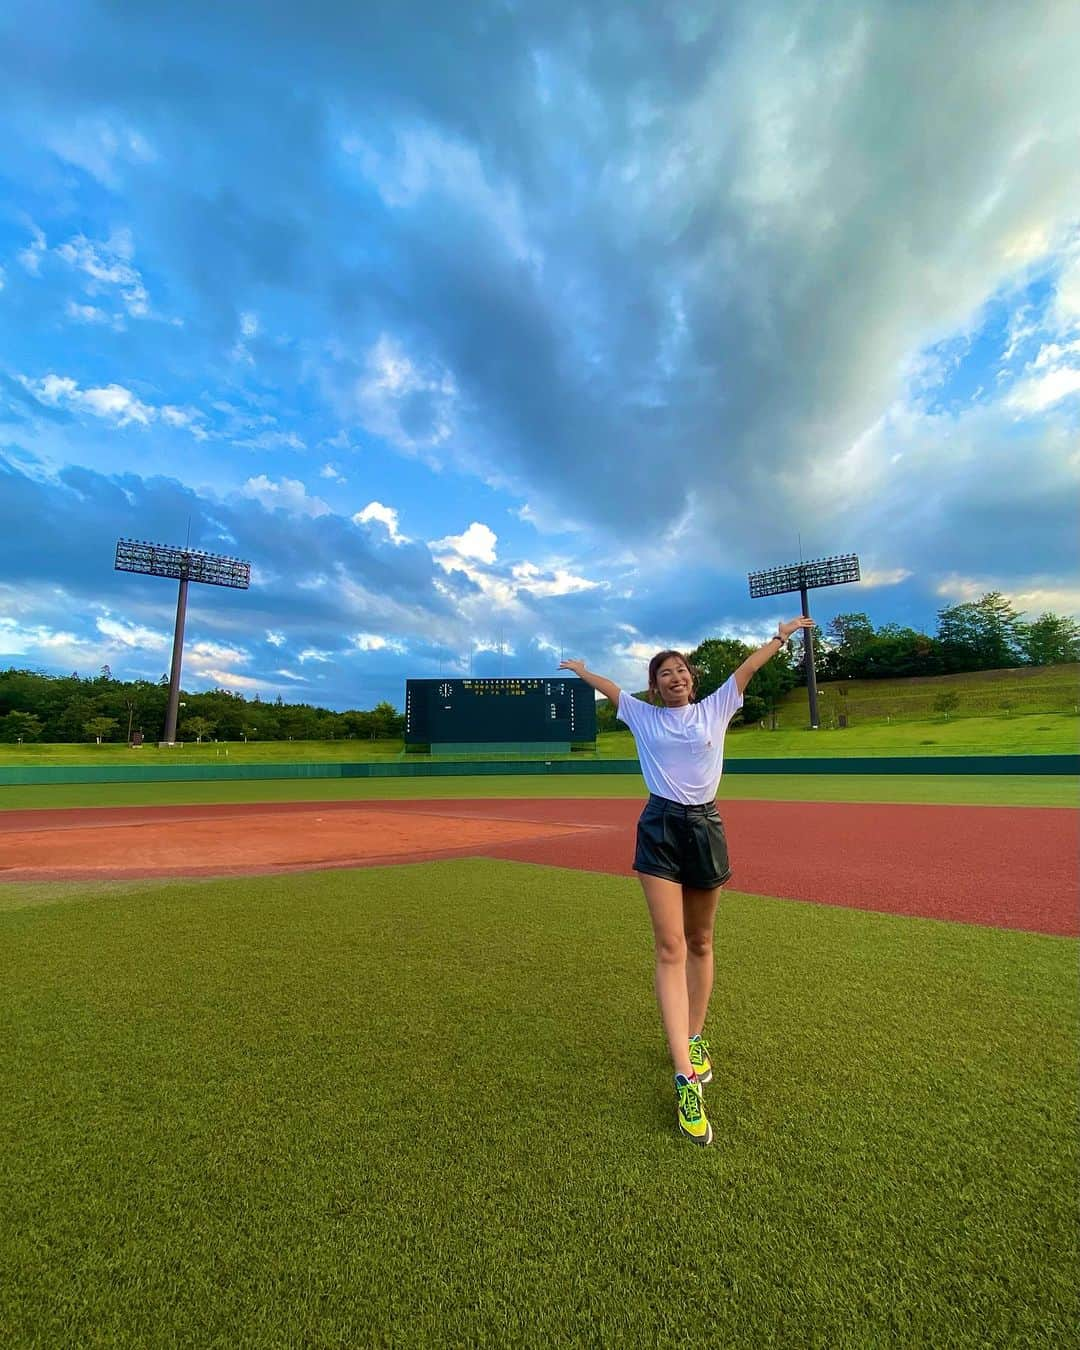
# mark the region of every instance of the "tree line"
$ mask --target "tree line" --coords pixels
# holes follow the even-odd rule
[[[1055,665],[1080,661],[1080,625],[1070,619],[1047,612],[1027,623],[1002,593],[990,591],[978,600],[945,607],[937,612],[937,631],[933,636],[891,622],[876,629],[867,614],[860,612],[838,614],[823,629],[813,628],[816,679],[825,680],[907,678],[1029,666]],[[775,719],[776,709],[789,689],[807,683],[798,639],[757,673],[745,693],[744,706],[736,721],[750,724]],[[718,688],[754,649],[732,638],[708,638],[687,655],[698,672],[698,697],[704,697]],[[622,726],[610,704],[598,703],[598,728],[604,732]]]
[[[876,628],[863,612],[838,614],[822,630],[814,628],[815,669],[818,680],[897,678],[1077,662],[1080,658],[1080,624],[1048,612],[1027,623],[1000,592],[989,592],[980,599],[940,609],[936,632],[933,636],[891,623]],[[114,680],[108,665],[94,677],[54,677],[16,668],[0,672],[0,741],[126,741],[137,732],[156,742],[164,725],[169,680],[164,675],[159,682]],[[368,711],[353,710],[338,713],[305,703],[266,702],[221,689],[182,694],[178,735],[183,740],[304,740],[401,738],[405,718],[387,701]],[[786,649],[759,671],[746,692],[741,720],[750,724],[772,718],[785,693],[805,680],[800,648]],[[720,686],[753,649],[735,638],[711,637],[687,654],[699,673],[698,696],[702,698]],[[603,700],[597,706],[598,731],[616,727],[615,709]]]
[[[53,676],[18,669],[0,670],[0,741],[84,742],[88,741],[125,742],[138,734],[155,743],[163,732],[168,692],[167,675],[158,682],[115,680],[107,665],[95,677]],[[307,740],[400,738],[404,733],[404,717],[388,702],[381,702],[369,711],[353,710],[339,713],[305,703],[287,703],[280,697],[270,703],[221,689],[198,693],[182,692],[177,738],[184,740]]]
[[[828,624],[817,656],[816,673],[823,679],[867,679],[941,675],[985,670],[1070,663],[1080,660],[1080,626],[1075,621],[1047,612],[1027,623],[1002,593],[990,591],[978,600],[946,607],[937,612],[937,633],[932,636],[891,623],[875,629],[865,612],[839,614]]]

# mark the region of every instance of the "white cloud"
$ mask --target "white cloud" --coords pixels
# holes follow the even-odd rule
[[[38,227],[32,224],[32,242],[17,255],[18,260],[25,270],[35,276],[40,274],[41,259],[47,250],[47,243],[45,233]]]
[[[141,625],[127,623],[112,619],[108,615],[96,619],[97,630],[105,637],[127,648],[150,651],[160,651],[168,649],[171,643],[170,636]]]
[[[185,662],[188,666],[197,670],[200,674],[213,675],[214,671],[208,668],[211,664],[228,663],[234,665],[246,665],[250,663],[250,655],[241,649],[210,641],[202,640],[185,648]]]
[[[0,292],[4,289],[6,278],[6,273],[4,268],[0,265]]]
[[[111,317],[99,308],[91,305],[81,305],[69,300],[66,307],[67,316],[77,322],[92,324],[107,324],[113,321]]]
[[[524,210],[512,186],[494,183],[475,147],[439,134],[434,128],[420,126],[398,131],[395,157],[382,156],[358,135],[346,136],[341,148],[359,163],[365,175],[374,182],[385,203],[394,208],[412,207],[422,198],[433,194],[448,200],[472,217],[475,227],[489,236],[493,233],[516,262],[538,266],[542,255],[529,237]]]
[[[1033,414],[1041,412],[1080,391],[1080,366],[1060,365],[1039,374],[1034,374],[1016,384],[1006,400],[1007,406],[1021,413]]]
[[[401,533],[399,527],[399,515],[396,509],[387,506],[377,501],[372,501],[361,510],[353,515],[352,522],[358,525],[362,525],[377,521],[385,527],[390,539],[396,546],[409,542],[408,537]]]
[[[85,390],[82,396],[82,404],[96,416],[113,419],[122,426],[134,421],[147,426],[155,414],[155,410],[142,402],[129,390],[115,383],[105,387]]]
[[[247,345],[247,339],[255,337],[259,334],[260,328],[257,316],[251,312],[241,312],[240,317],[240,337],[236,342],[230,352],[231,359],[239,363],[254,366],[255,361]]]
[[[300,451],[304,451],[306,446],[302,439],[293,431],[272,431],[268,430],[246,439],[235,439],[234,444],[245,449],[264,450],[273,450],[286,449]]]
[[[455,559],[468,559],[494,565],[496,558],[497,535],[484,523],[473,521],[460,536],[448,536],[439,540],[429,541],[429,546],[436,555],[453,555],[449,557],[438,557],[439,562],[448,570],[454,565]]]
[[[976,602],[988,593],[996,591],[1003,595],[1020,614],[1036,615],[1048,611],[1080,618],[1080,588],[1063,586],[1057,578],[1035,577],[1016,582],[990,576],[976,577],[951,574],[938,582],[934,590],[938,596],[956,603]]]
[[[90,279],[86,286],[91,294],[97,294],[107,287],[117,288],[127,313],[133,317],[147,317],[149,313],[149,297],[139,272],[131,263],[135,248],[130,230],[122,229],[113,232],[108,241],[96,243],[81,234],[55,249],[59,256]]]
[[[298,659],[302,664],[312,661],[320,663],[329,663],[333,658],[332,652],[310,647],[304,650],[299,654]]]
[[[555,565],[543,569],[529,561],[514,566],[511,571],[519,589],[538,597],[546,597],[570,594],[596,589],[604,584],[574,575],[561,565]]]
[[[234,691],[262,692],[268,688],[272,689],[280,687],[258,678],[247,676],[230,670],[206,666],[197,671],[202,677],[213,681],[216,688]]]
[[[54,629],[45,624],[22,625],[9,617],[0,617],[0,655],[25,655],[40,653],[48,659],[70,667],[83,666],[98,666],[106,660],[109,653],[108,646],[90,642],[69,631]]]
[[[913,575],[911,569],[901,568],[860,571],[861,584],[873,587],[891,586],[899,584]]]
[[[344,475],[340,473],[333,464],[326,463],[320,471],[320,477],[329,480],[343,483],[347,481]]]
[[[20,382],[41,401],[51,406],[67,406],[80,409],[100,418],[113,421],[117,426],[125,426],[134,422],[146,426],[156,417],[156,410],[138,399],[130,390],[116,384],[90,389],[80,389],[75,380],[51,373],[38,382],[19,375]]]
[[[290,514],[316,518],[330,513],[330,508],[321,498],[308,496],[305,487],[300,481],[284,478],[276,483],[263,474],[246,481],[241,491],[242,495],[258,501],[268,510],[282,510]]]
[[[1076,239],[1071,247],[1059,275],[1052,308],[1052,316],[1061,331],[1068,331],[1080,326],[1080,239]]]
[[[181,407],[173,405],[163,405],[160,409],[161,420],[170,426],[187,430],[196,439],[202,441],[208,439],[209,434],[201,424],[204,416],[200,410],[190,407]]]
[[[405,642],[399,639],[389,638],[375,634],[362,632],[352,635],[350,641],[355,649],[366,652],[388,650],[398,654],[403,654],[407,648]]]
[[[401,449],[412,451],[443,445],[451,436],[458,389],[450,372],[433,365],[422,368],[407,355],[399,342],[383,333],[367,353],[365,374],[355,383],[354,391],[361,418],[366,428]]]
[[[273,673],[298,683],[308,683],[307,679],[303,675],[299,675],[284,668],[278,668]]]
[[[280,632],[272,630],[268,630],[266,636],[266,642],[278,649],[285,644],[286,640],[285,635]]]
[[[136,165],[152,162],[157,158],[154,148],[143,134],[128,125],[118,125],[100,116],[78,118],[73,124],[64,124],[63,129],[51,131],[48,140],[49,148],[62,159],[81,168],[109,188],[115,188],[119,185],[118,166],[122,164]]]

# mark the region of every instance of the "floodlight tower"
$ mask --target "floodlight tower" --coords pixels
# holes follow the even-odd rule
[[[801,614],[809,618],[808,589],[857,581],[861,578],[857,554],[847,554],[777,567],[749,574],[750,596],[755,599],[799,590],[801,599]],[[803,629],[803,653],[808,692],[811,729],[819,729],[816,677],[814,666],[813,641],[810,629]]]
[[[250,584],[250,563],[229,557],[183,548],[153,544],[143,541],[120,539],[116,548],[115,570],[179,579],[179,586],[166,719],[162,744],[175,744],[178,711],[184,628],[189,581],[247,590]]]

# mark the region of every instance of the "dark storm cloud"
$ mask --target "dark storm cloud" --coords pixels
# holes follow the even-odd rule
[[[158,268],[187,303],[187,333],[212,361],[248,305],[289,316],[291,343],[258,350],[276,383],[307,390],[363,423],[365,359],[382,331],[393,334],[416,365],[445,373],[454,386],[453,434],[441,442],[437,379],[407,393],[395,409],[401,435],[542,498],[552,514],[590,521],[647,555],[653,549],[676,582],[641,610],[638,626],[676,626],[710,611],[720,579],[812,529],[842,548],[879,548],[928,568],[987,568],[986,530],[994,529],[993,560],[1003,575],[1062,558],[1061,482],[1041,459],[1033,490],[1015,493],[1004,469],[1013,451],[1010,416],[982,423],[986,457],[968,457],[942,479],[928,426],[923,453],[892,469],[888,441],[854,487],[843,478],[841,458],[904,392],[904,369],[917,351],[968,324],[988,296],[1022,269],[1024,238],[1065,228],[1080,212],[1080,161],[1075,153],[1080,32],[1070,5],[720,4],[704,22],[686,6],[446,4],[143,5],[133,2],[11,10],[3,33],[10,79],[0,105],[29,140],[100,120],[137,129],[154,150],[148,159],[114,153],[108,170],[147,267]],[[281,601],[317,634],[332,627],[337,594],[330,584],[301,591],[295,577],[356,573],[370,591],[441,612],[426,551],[382,546],[341,518],[303,521],[251,505],[213,507],[245,551],[267,558],[284,585]],[[132,490],[157,528],[172,534],[194,495],[178,486]],[[120,486],[82,482],[83,499],[113,523],[126,517]],[[683,519],[682,550],[704,562],[687,576],[664,540]],[[610,634],[616,601],[590,595],[588,621]],[[101,549],[106,533],[72,506],[68,523]],[[542,611],[560,624],[583,606],[550,600]],[[57,539],[58,559],[76,575],[70,546]],[[453,575],[458,599],[477,588]]]
[[[299,519],[238,496],[214,502],[172,479],[144,480],[133,474],[106,476],[82,467],[67,467],[54,482],[33,479],[0,457],[0,574],[8,582],[26,586],[49,582],[63,587],[88,605],[100,602],[130,609],[134,603],[152,604],[165,613],[171,603],[158,580],[114,572],[116,539],[128,537],[183,547],[189,526],[191,547],[251,560],[257,581],[246,600],[242,631],[255,632],[260,621],[273,628],[296,624],[307,640],[340,646],[346,636],[342,626],[363,627],[363,609],[349,613],[342,599],[341,582],[351,582],[398,605],[422,605],[435,619],[452,611],[432,587],[434,564],[423,544],[388,545],[341,517]],[[268,578],[264,585],[257,584],[260,572]]]

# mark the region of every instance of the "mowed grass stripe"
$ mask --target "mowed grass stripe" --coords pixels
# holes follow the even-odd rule
[[[0,786],[0,810],[259,802],[355,800],[428,800],[483,798],[645,797],[647,790],[639,774],[622,775],[514,776],[465,775],[460,777],[329,780],[273,780],[258,782],[229,782]],[[836,775],[729,774],[721,780],[718,799],[834,801],[1068,807],[1080,806],[1080,780],[1076,776]]]
[[[477,859],[395,868],[102,889],[91,902],[28,906],[1,916],[4,1134],[0,1331],[6,1344],[661,1344],[984,1345],[1074,1343],[1077,1155],[1072,1105],[1077,1024],[1076,944],[1067,940],[730,895],[719,913],[712,1038],[718,1070],[707,1092],[718,1143],[700,1151],[675,1136],[668,1065],[651,990],[652,940],[635,881]]]

